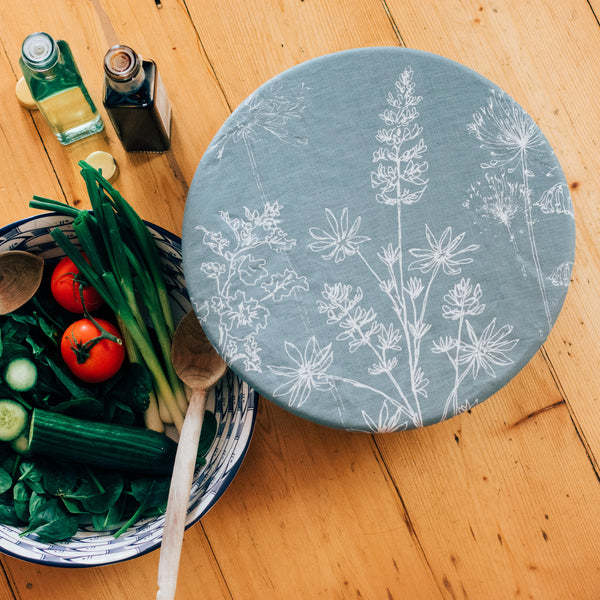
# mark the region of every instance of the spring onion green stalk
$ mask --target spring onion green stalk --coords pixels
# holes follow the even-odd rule
[[[175,328],[163,275],[157,246],[148,228],[131,206],[102,176],[96,169],[81,160],[81,172],[89,195],[92,211],[81,210],[58,201],[34,196],[30,206],[74,217],[73,225],[81,250],[58,228],[50,232],[56,243],[75,264],[88,283],[97,290],[119,321],[131,362],[143,363],[148,369],[153,381],[158,408],[152,398],[146,417],[147,427],[154,429],[160,427],[156,420],[158,412],[162,421],[172,423],[180,432],[187,406],[185,388],[175,373],[170,356],[171,340]],[[149,324],[154,330],[157,350],[148,331]],[[89,263],[81,256],[81,251],[87,256]]]

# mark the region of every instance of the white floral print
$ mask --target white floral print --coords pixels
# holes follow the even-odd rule
[[[497,89],[475,84],[448,98],[453,113],[441,111],[421,56],[414,55],[413,68],[405,64],[380,87],[374,74],[355,96],[343,79],[333,81],[300,65],[293,78],[279,77],[253,94],[219,132],[203,161],[205,182],[216,195],[195,225],[202,258],[192,266],[206,285],[195,305],[198,316],[211,328],[211,337],[232,368],[242,370],[270,399],[319,422],[376,433],[419,427],[467,411],[501,385],[548,330],[571,277],[572,257],[549,249],[549,233],[558,232],[574,218],[568,188],[554,162],[547,160],[550,147],[535,124],[514,101]],[[448,153],[445,142],[458,133],[466,152]],[[334,140],[323,118],[337,116]],[[535,304],[522,314],[514,311],[521,300]],[[368,93],[372,111],[356,112]],[[346,121],[345,98],[355,118]],[[291,84],[303,77],[310,87]],[[476,98],[475,104],[460,103],[463,98]],[[536,319],[523,323],[532,310]]]
[[[372,281],[387,301],[393,320],[381,319],[377,309],[366,302],[363,287],[342,281],[324,283],[317,311],[326,318],[327,326],[338,328],[336,354],[342,351],[339,343],[346,343],[348,355],[360,354],[366,360],[369,383],[337,374],[330,343],[322,347],[314,335],[309,339],[303,352],[287,341],[286,350],[295,367],[268,365],[271,371],[290,380],[277,388],[276,397],[286,397],[291,406],[305,403],[314,389],[332,389],[341,384],[368,391],[382,400],[374,414],[365,409],[361,413],[366,429],[377,432],[423,426],[421,402],[427,398],[430,381],[422,363],[424,344],[431,330],[430,313],[437,308],[430,306],[432,284],[440,277],[454,278],[474,262],[479,245],[466,241],[466,231],[455,233],[450,225],[438,232],[424,223],[425,247],[403,247],[402,211],[423,200],[427,192],[429,163],[424,159],[427,149],[418,120],[422,97],[417,96],[413,70],[409,67],[403,71],[386,98],[388,106],[379,116],[385,126],[374,135],[380,145],[371,158],[376,168],[371,173],[371,187],[376,190],[375,200],[381,207],[383,219],[396,218],[398,238],[385,241],[375,253],[378,263],[372,259],[373,252],[362,251],[374,240],[361,233],[362,215],[351,214],[348,205],[336,210],[325,207],[324,216],[329,228],[310,227],[308,249],[339,266],[346,261],[356,261],[356,268],[361,267],[365,285]],[[495,318],[478,333],[475,322],[485,310],[482,286],[463,276],[444,296],[440,311],[443,318],[457,323],[457,334],[431,343],[430,351],[447,356],[455,373],[446,404],[446,415],[457,414],[469,401],[459,401],[459,386],[468,373],[477,379],[482,371],[493,379],[496,375],[493,367],[512,363],[510,352],[519,341],[511,337],[512,327],[507,325],[497,329]],[[519,153],[512,146],[537,147],[535,132],[519,128],[520,122],[506,123],[511,144],[510,152],[494,154],[507,167]],[[512,217],[508,209],[504,221],[508,226]],[[492,133],[481,127],[482,138]]]
[[[480,143],[480,147],[489,153],[490,159],[482,162],[480,167],[486,172],[485,177],[490,193],[481,190],[481,182],[472,185],[466,206],[471,208],[471,201],[479,199],[479,211],[495,220],[507,229],[510,241],[520,262],[524,265],[523,251],[519,246],[514,231],[514,220],[520,212],[525,222],[528,242],[528,253],[533,264],[547,323],[547,333],[553,324],[545,280],[552,276],[544,275],[541,265],[536,237],[536,219],[533,212],[536,207],[545,215],[555,214],[573,217],[570,199],[563,181],[556,183],[542,194],[538,200],[534,200],[531,179],[539,175],[530,168],[531,159],[537,154],[546,150],[547,143],[533,120],[513,101],[504,93],[493,91],[489,96],[487,104],[474,113],[472,121],[466,128]],[[521,274],[527,279],[527,271],[523,265]]]
[[[262,371],[261,349],[257,341],[260,331],[267,328],[271,313],[270,305],[281,301],[290,295],[309,290],[308,280],[290,265],[277,272],[272,272],[267,260],[258,255],[266,249],[276,254],[285,254],[297,244],[281,226],[283,203],[268,200],[255,157],[254,146],[266,136],[271,136],[283,143],[304,146],[309,141],[303,136],[292,132],[292,123],[300,121],[304,108],[304,94],[307,90],[302,85],[299,90],[289,91],[280,90],[269,96],[253,95],[245,102],[244,109],[234,113],[227,127],[221,130],[214,143],[215,160],[221,160],[228,145],[242,143],[245,148],[261,203],[260,208],[245,206],[235,215],[226,210],[218,212],[224,230],[212,230],[197,224],[196,229],[202,232],[202,242],[212,255],[212,260],[203,261],[200,268],[207,278],[215,280],[218,294],[210,302],[194,303],[199,317],[203,322],[212,317],[217,319],[219,324],[218,344],[223,350],[224,357],[231,365],[241,361],[247,371]],[[237,285],[243,285],[244,290],[236,289]]]

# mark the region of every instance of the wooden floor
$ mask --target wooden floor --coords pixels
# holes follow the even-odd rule
[[[163,0],[160,9],[153,0],[3,0],[0,4],[0,200],[2,225],[35,212],[27,207],[33,193],[85,206],[86,193],[75,163],[94,149],[107,149],[115,155],[122,170],[116,185],[143,217],[180,234],[187,190],[203,152],[229,113],[260,84],[289,67],[325,53],[364,46],[405,46],[437,53],[475,69],[510,93],[535,119],[555,149],[571,189],[578,229],[576,266],[564,309],[545,346],[507,387],[469,413],[420,431],[377,435],[343,433],[306,422],[265,401],[261,403],[255,435],[241,471],[219,503],[185,535],[177,598],[210,600],[417,599],[600,599],[600,192],[600,0]],[[53,139],[41,117],[19,107],[14,95],[21,41],[30,33],[41,29],[69,42],[92,95],[100,104],[103,54],[113,43],[126,43],[157,62],[174,109],[173,148],[166,155],[126,155],[109,124],[105,133],[64,148]],[[1,555],[0,599],[131,600],[154,598],[159,554],[154,553],[110,567],[70,570],[38,566]]]

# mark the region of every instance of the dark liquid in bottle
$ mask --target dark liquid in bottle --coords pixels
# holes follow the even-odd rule
[[[145,74],[145,81],[139,89],[128,94],[124,94],[114,90],[109,85],[105,85],[104,105],[111,121],[126,151],[133,152],[164,152],[170,148],[170,109],[167,99],[160,96],[165,93],[157,80],[158,75],[155,63],[151,61],[143,61],[143,67]]]

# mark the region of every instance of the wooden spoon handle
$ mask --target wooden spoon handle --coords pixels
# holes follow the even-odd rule
[[[158,585],[157,600],[172,600],[175,596],[178,572],[188,506],[193,478],[200,435],[204,414],[207,393],[203,390],[194,390],[191,397],[181,432],[175,459],[170,487],[161,547],[158,571]]]

